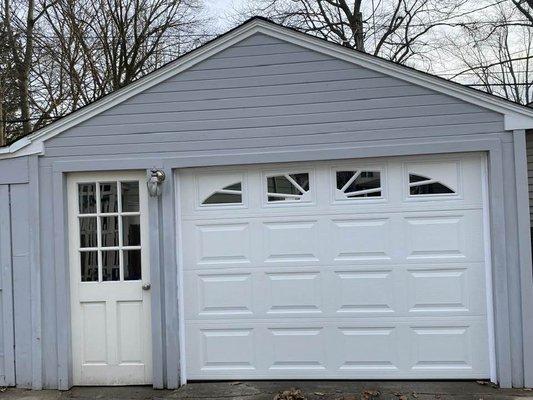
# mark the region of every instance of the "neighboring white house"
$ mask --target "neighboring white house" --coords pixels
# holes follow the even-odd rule
[[[23,387],[67,389],[73,385],[113,385],[146,384],[173,389],[188,380],[259,379],[490,379],[504,387],[533,386],[533,294],[528,193],[526,129],[533,129],[533,110],[430,75],[254,18],[142,79],[71,114],[0,151],[0,384]]]

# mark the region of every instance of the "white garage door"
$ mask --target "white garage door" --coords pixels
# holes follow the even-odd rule
[[[393,158],[183,170],[180,174],[183,287],[187,379],[378,378],[487,378],[489,374],[489,353],[485,285],[482,188],[482,154],[465,154],[445,156]]]

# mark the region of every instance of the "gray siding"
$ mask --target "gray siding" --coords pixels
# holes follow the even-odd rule
[[[530,222],[533,227],[533,132],[529,131],[526,135],[527,158],[528,166],[528,184],[529,188],[530,210]]]
[[[15,372],[18,385],[22,387],[32,387],[30,333],[31,315],[26,308],[30,301],[29,278],[29,257],[28,184],[14,184],[10,185],[0,185],[0,385],[15,385]]]
[[[264,35],[255,35],[234,46],[96,116],[46,143],[46,159],[50,162],[55,159],[76,156],[84,157],[125,155],[139,157],[180,157],[276,150],[307,149],[344,146],[367,141],[461,135],[499,133],[503,131],[503,120],[501,115],[409,83]]]

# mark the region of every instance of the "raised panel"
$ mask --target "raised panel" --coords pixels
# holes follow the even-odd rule
[[[326,361],[325,334],[322,328],[270,328],[272,348],[272,362],[269,369],[274,370],[322,370],[326,369]]]
[[[267,222],[263,224],[264,244],[264,259],[268,262],[285,262],[318,261],[319,258],[317,252],[319,248],[317,221],[288,221],[284,222]]]
[[[218,224],[200,225],[196,226],[198,251],[198,264],[216,264],[239,263],[250,263],[250,230],[248,223],[234,223],[232,224]]]
[[[88,302],[86,303],[81,303],[80,307],[82,315],[82,330],[81,328],[83,356],[82,357],[82,364],[99,364],[104,365],[108,363],[107,322],[106,302]]]
[[[464,215],[444,215],[442,216],[427,216],[407,217],[404,219],[406,223],[407,249],[407,259],[444,259],[449,258],[458,259],[466,257],[465,253],[464,220]]]
[[[204,329],[200,330],[201,340],[201,370],[248,370],[255,369],[254,352],[254,337],[252,329],[242,328],[237,328],[233,329]]]
[[[378,219],[359,219],[337,220],[330,221],[332,229],[331,234],[332,239],[330,243],[334,252],[333,257],[335,261],[357,261],[386,260],[390,260],[390,220],[380,218]]]
[[[336,284],[333,286],[335,289],[332,295],[336,297],[336,310],[337,314],[350,313],[394,313],[394,289],[391,269],[380,269],[378,270],[335,271]]]
[[[294,313],[299,314],[304,313],[321,313],[322,298],[321,289],[322,280],[319,272],[305,272],[300,272],[267,273],[268,283],[268,309],[267,314],[281,314]]]
[[[339,368],[342,370],[376,370],[374,371],[384,370],[389,371],[398,369],[397,365],[399,357],[398,354],[398,342],[395,327],[339,327],[340,338],[339,336],[342,358],[342,362]]]
[[[228,273],[224,274],[205,274],[197,276],[198,298],[198,303],[199,307],[198,312],[199,316],[252,314],[252,281],[251,274],[245,274]]]
[[[141,301],[119,301],[116,303],[117,313],[117,350],[118,348],[117,360],[119,364],[143,364],[143,326],[142,322],[143,314]]]
[[[443,369],[447,370],[456,369],[472,369],[472,345],[470,335],[470,328],[467,326],[430,326],[426,327],[411,327],[412,370],[428,370]]]
[[[408,285],[406,293],[408,300],[408,307],[410,312],[447,312],[468,311],[468,297],[467,268],[434,268],[432,269],[420,269],[408,271]]]

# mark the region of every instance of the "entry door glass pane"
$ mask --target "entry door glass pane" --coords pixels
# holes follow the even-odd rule
[[[79,243],[81,278],[82,282],[101,281],[142,280],[142,259],[141,226],[139,182],[135,181],[107,181],[105,182],[94,182],[78,184],[78,215]]]
[[[117,182],[107,182],[105,183],[100,183],[100,205],[101,205],[100,209],[101,213],[113,213],[118,211]]]
[[[79,185],[79,214],[92,214],[96,212],[96,187],[95,183],[87,183]]]

